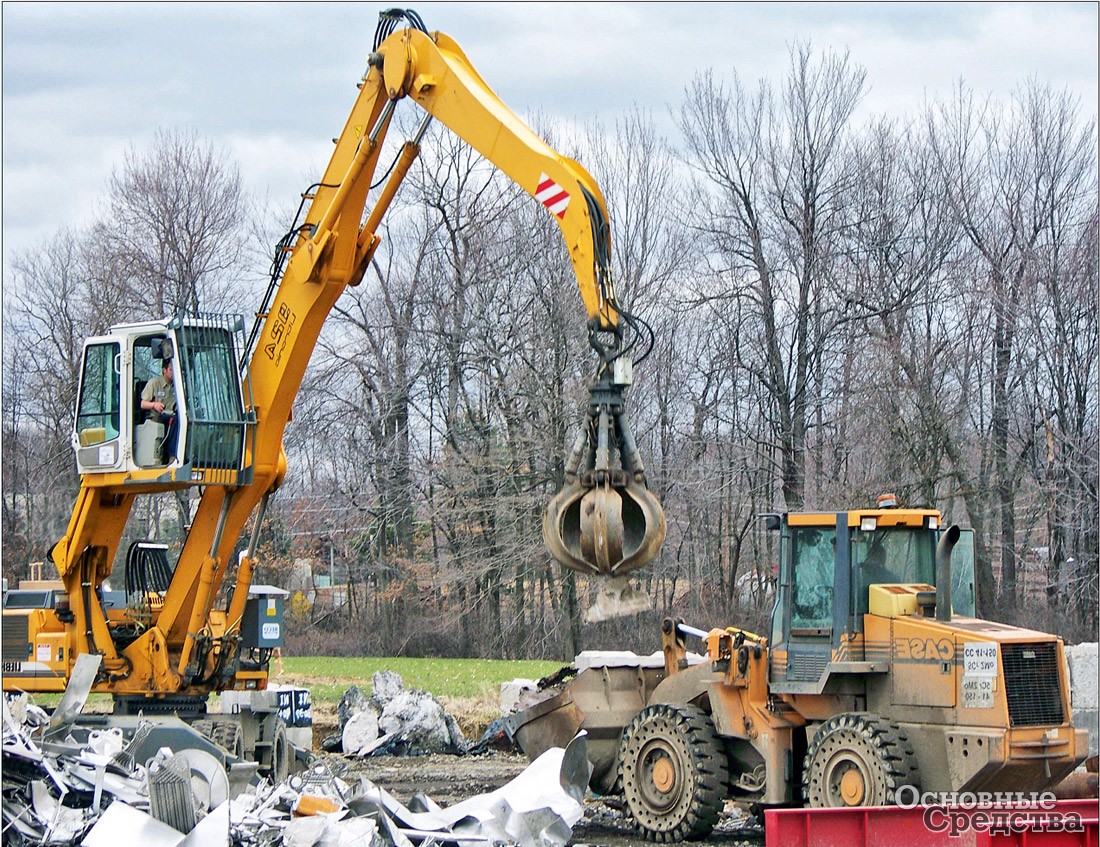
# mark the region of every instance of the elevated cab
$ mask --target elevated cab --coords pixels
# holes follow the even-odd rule
[[[211,483],[239,484],[245,468],[246,446],[253,418],[247,407],[242,379],[243,319],[235,315],[203,315],[112,326],[107,334],[88,339],[84,346],[72,441],[79,474],[159,472],[141,475],[154,480],[170,469],[190,480]],[[175,452],[162,450],[169,426],[141,407],[142,392],[149,381],[162,373],[164,363],[171,361],[177,432]]]

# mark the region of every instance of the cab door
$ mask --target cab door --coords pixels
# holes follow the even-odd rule
[[[840,514],[833,525],[823,523],[831,516],[815,515],[813,524],[800,515],[789,516],[783,528],[780,594],[774,612],[773,641],[780,649],[772,651],[775,659],[771,674],[779,692],[796,693],[816,691],[842,635],[849,630],[849,606],[850,584],[847,553],[848,535],[846,515]]]
[[[790,543],[791,555],[791,581],[788,610],[787,669],[786,676],[787,682],[816,683],[824,672],[831,656],[834,616],[835,532],[829,528],[815,527],[792,527]]]

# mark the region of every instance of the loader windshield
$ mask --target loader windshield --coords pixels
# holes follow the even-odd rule
[[[857,611],[861,615],[868,611],[868,587],[873,584],[890,583],[919,583],[935,585],[935,533],[925,528],[890,527],[867,532],[857,530],[852,532],[852,561],[856,569]]]

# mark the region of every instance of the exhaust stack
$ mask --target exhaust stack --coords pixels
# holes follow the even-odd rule
[[[961,536],[959,525],[952,525],[943,534],[938,543],[935,556],[936,566],[936,620],[943,622],[950,622],[952,614],[951,610],[952,580],[951,553]]]

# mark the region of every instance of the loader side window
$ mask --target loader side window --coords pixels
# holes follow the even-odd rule
[[[85,447],[115,439],[119,436],[120,413],[120,376],[117,366],[119,359],[119,345],[115,343],[88,345],[85,351],[76,418],[76,431],[81,446]]]
[[[833,595],[835,560],[835,533],[830,530],[807,528],[792,530],[792,595],[790,623],[792,631],[799,629],[831,630],[833,622]]]
[[[952,556],[952,607],[956,614],[972,617],[977,616],[975,607],[974,546],[974,529],[963,529]]]

